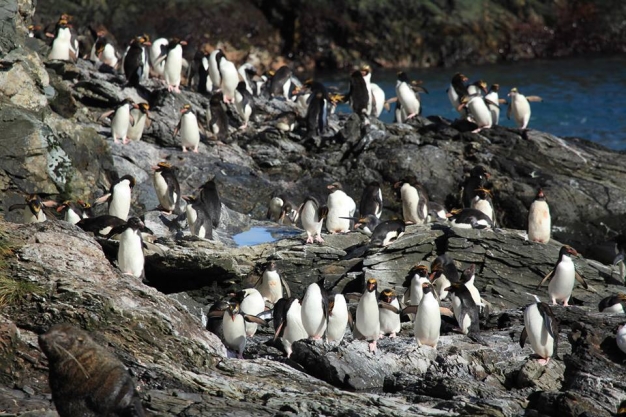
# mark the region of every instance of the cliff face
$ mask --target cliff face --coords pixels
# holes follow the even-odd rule
[[[282,55],[310,70],[314,67],[330,69],[368,62],[387,67],[410,67],[453,66],[462,63],[480,64],[514,60],[591,53],[613,53],[625,51],[626,33],[621,23],[626,15],[626,7],[620,0],[550,1],[439,1],[431,0],[409,1],[294,1],[238,0],[228,2],[208,1],[180,2],[156,1],[144,4],[122,0],[111,2],[88,1],[79,3],[47,0],[38,5],[38,18],[45,22],[55,21],[62,12],[73,14],[81,26],[94,22],[104,24],[122,43],[141,33],[189,38],[196,46],[223,41],[244,52],[260,48],[269,52],[269,56]]]

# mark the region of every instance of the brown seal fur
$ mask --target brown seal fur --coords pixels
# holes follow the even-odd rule
[[[49,382],[55,407],[61,417],[145,417],[145,413],[135,387],[135,383],[122,363],[112,354],[94,342],[85,331],[69,324],[59,324],[54,326],[46,333],[39,336],[39,345],[49,360]]]

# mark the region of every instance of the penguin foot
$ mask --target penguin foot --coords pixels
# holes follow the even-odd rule
[[[119,143],[120,141],[116,138],[114,136],[113,140],[114,138],[114,143]]]
[[[550,359],[549,357],[545,359],[542,359],[544,358],[538,359],[538,363],[543,366],[545,366],[549,363]]]
[[[413,113],[409,115],[408,115],[405,120],[405,121],[410,119],[416,116],[417,114],[418,113]]]
[[[368,343],[369,351],[373,353],[376,352],[377,348],[377,344],[375,339],[374,341]]]
[[[389,338],[394,338],[396,337],[396,333],[395,332],[391,332],[393,333],[390,333]]]
[[[247,123],[244,123],[243,125],[239,127],[239,130],[243,130],[247,128]]]
[[[184,146],[183,145],[182,150],[183,152],[187,152],[187,148]]]
[[[472,133],[479,133],[482,129],[482,127],[480,127],[476,129],[471,132]]]
[[[312,236],[308,236],[307,240],[306,240],[305,244],[314,243],[313,237]]]
[[[125,137],[122,142],[125,146],[127,144],[130,142],[130,138],[129,140],[127,137]]]
[[[320,243],[324,243],[324,239],[320,236],[319,235],[315,237],[315,242]]]
[[[199,152],[198,147],[197,145],[196,147],[194,147],[193,151],[194,153],[198,153]]]

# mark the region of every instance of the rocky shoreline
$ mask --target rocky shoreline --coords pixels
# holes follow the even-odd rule
[[[87,330],[98,343],[121,360],[136,381],[145,408],[152,415],[355,415],[378,416],[414,415],[557,416],[612,416],[625,398],[624,355],[615,344],[615,332],[624,315],[597,313],[600,299],[623,291],[623,280],[597,249],[621,231],[626,217],[626,182],[623,155],[581,139],[559,138],[544,132],[497,127],[471,134],[473,127],[436,117],[416,118],[408,124],[363,123],[354,115],[333,115],[327,133],[310,138],[302,127],[287,133],[274,129],[272,119],[285,110],[295,110],[293,103],[258,98],[250,128],[238,131],[239,119],[230,112],[231,134],[222,142],[204,136],[198,153],[183,153],[173,135],[181,106],[189,104],[202,115],[209,98],[194,92],[170,93],[157,81],[151,80],[141,92],[125,86],[120,76],[97,72],[91,63],[44,62],[24,38],[32,4],[24,2],[3,9],[3,19],[10,23],[0,45],[4,54],[0,76],[0,190],[4,220],[0,222],[0,296],[0,305],[0,410],[7,416],[56,416],[48,387],[47,364],[36,337],[58,322],[68,322]],[[378,354],[369,354],[366,343],[347,336],[338,346],[299,340],[289,360],[273,342],[271,330],[260,331],[249,343],[243,360],[229,358],[221,341],[203,328],[202,317],[214,301],[257,280],[263,263],[273,259],[295,295],[301,296],[306,286],[324,276],[328,290],[347,293],[371,275],[384,287],[402,293],[404,277],[414,264],[429,263],[443,251],[452,256],[460,270],[474,263],[477,271],[476,285],[489,307],[480,324],[485,345],[453,332],[447,323],[437,349],[417,346],[407,323],[397,339],[380,339]],[[433,200],[452,208],[460,206],[458,187],[469,169],[480,164],[490,172],[499,230],[453,230],[444,222],[408,227],[404,236],[386,248],[366,248],[367,236],[357,233],[324,236],[324,244],[304,245],[304,234],[263,220],[270,196],[283,191],[299,202],[311,193],[326,201],[326,185],[339,180],[354,198],[371,180],[381,182],[387,219],[402,212],[394,196],[393,183],[408,175],[417,175]],[[108,189],[113,178],[129,173],[137,179],[131,213],[142,216],[154,234],[146,249],[145,281],[121,274],[114,264],[117,242],[94,237],[60,220],[22,226],[19,214],[7,208],[24,200],[24,193],[39,192],[61,201],[67,198],[93,201]],[[557,259],[561,242],[573,245],[585,256],[574,261],[590,288],[575,287],[571,307],[554,307],[560,326],[559,359],[542,368],[518,342],[523,323],[522,308],[533,300],[528,292],[546,299],[546,288],[535,288]],[[164,159],[177,166],[182,193],[186,195],[214,176],[222,199],[222,216],[214,241],[190,237],[183,220],[158,212],[150,168]],[[101,113],[125,97],[139,99],[147,90],[153,119],[142,140],[125,145],[112,143],[109,128],[96,122]],[[545,190],[552,213],[554,238],[547,246],[526,241],[524,231],[528,208],[539,185]],[[253,246],[237,246],[232,236],[252,227],[264,228],[282,238]]]

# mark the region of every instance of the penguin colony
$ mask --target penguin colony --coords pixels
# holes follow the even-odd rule
[[[127,88],[142,90],[148,77],[162,79],[167,92],[175,94],[188,87],[211,97],[205,114],[206,128],[202,127],[197,112],[189,103],[183,106],[174,136],[180,135],[181,150],[197,152],[203,136],[213,135],[219,141],[230,135],[228,111],[238,117],[239,128],[246,129],[253,119],[256,97],[295,101],[299,111],[281,114],[272,121],[272,127],[280,131],[292,131],[300,123],[310,137],[324,134],[336,104],[347,102],[365,126],[395,102],[396,123],[406,123],[423,112],[422,95],[430,93],[417,81],[412,81],[404,71],[397,74],[396,97],[386,100],[383,90],[372,81],[372,67],[365,65],[350,74],[350,91],[341,94],[312,79],[301,83],[288,66],[261,75],[249,62],[237,67],[221,49],[197,53],[191,65],[183,59],[186,40],[161,38],[153,41],[145,34],[131,39],[123,54],[107,31],[97,33],[88,57],[100,70],[123,74]],[[378,283],[374,277],[366,277],[362,294],[329,294],[323,279],[310,285],[300,298],[292,297],[274,262],[270,262],[254,288],[247,288],[218,302],[209,310],[207,328],[220,336],[227,347],[242,359],[248,337],[272,320],[275,340],[279,339],[288,357],[295,341],[307,338],[334,343],[341,340],[349,326],[355,338],[367,341],[370,352],[376,352],[376,340],[386,335],[393,337],[401,330],[400,321],[408,314],[412,321],[416,343],[437,348],[442,320],[454,319],[459,332],[481,343],[479,317],[486,305],[474,284],[477,272],[473,264],[459,274],[455,261],[444,253],[428,265],[417,265],[408,272],[403,296],[387,288],[378,293]],[[387,246],[402,236],[406,225],[439,222],[451,227],[472,228],[497,233],[493,190],[485,167],[475,166],[460,186],[463,207],[447,213],[441,204],[430,201],[426,190],[414,176],[405,177],[393,185],[402,207],[402,219],[381,220],[384,204],[380,183],[372,182],[364,189],[358,206],[338,181],[328,185],[326,202],[311,195],[299,205],[286,195],[274,196],[269,204],[267,218],[306,231],[306,244],[323,244],[323,228],[330,234],[360,231],[370,236],[370,246]],[[113,182],[108,193],[94,202],[94,206],[108,202],[108,214],[93,216],[91,204],[80,201],[58,203],[30,193],[24,203],[11,205],[10,210],[23,209],[25,223],[42,222],[63,214],[63,219],[106,239],[119,234],[118,265],[123,274],[144,277],[143,233],[151,233],[140,218],[130,215],[134,178],[128,174]],[[221,205],[216,183],[212,178],[191,195],[182,196],[176,175],[176,167],[166,161],[154,166],[154,186],[161,211],[185,216],[191,234],[209,240],[220,223]],[[458,73],[453,76],[446,94],[461,118],[476,125],[475,134],[498,123],[500,115],[499,85],[480,80],[470,83],[465,75]],[[558,319],[549,305],[538,300],[526,307],[520,343],[523,348],[527,340],[543,365],[558,353]],[[110,124],[114,144],[140,140],[144,129],[150,126],[149,102],[136,103],[127,97],[99,118],[112,116]],[[572,260],[578,253],[567,245],[562,247],[555,265],[538,286],[549,280],[548,294],[552,304],[567,306],[577,279],[587,289]],[[70,16],[63,14],[55,26],[48,59],[76,61],[82,56]],[[551,226],[550,210],[543,190],[539,190],[529,210],[527,234],[529,241],[543,245],[550,240]],[[507,115],[521,129],[527,129],[531,115],[530,102],[542,101],[538,96],[524,96],[517,88],[510,89]],[[620,295],[600,301],[600,311],[625,313],[626,295]],[[618,329],[617,345],[626,353],[626,327]],[[615,261],[623,262],[623,250]],[[56,213],[47,210],[58,206]],[[182,74],[186,63],[189,71]]]

